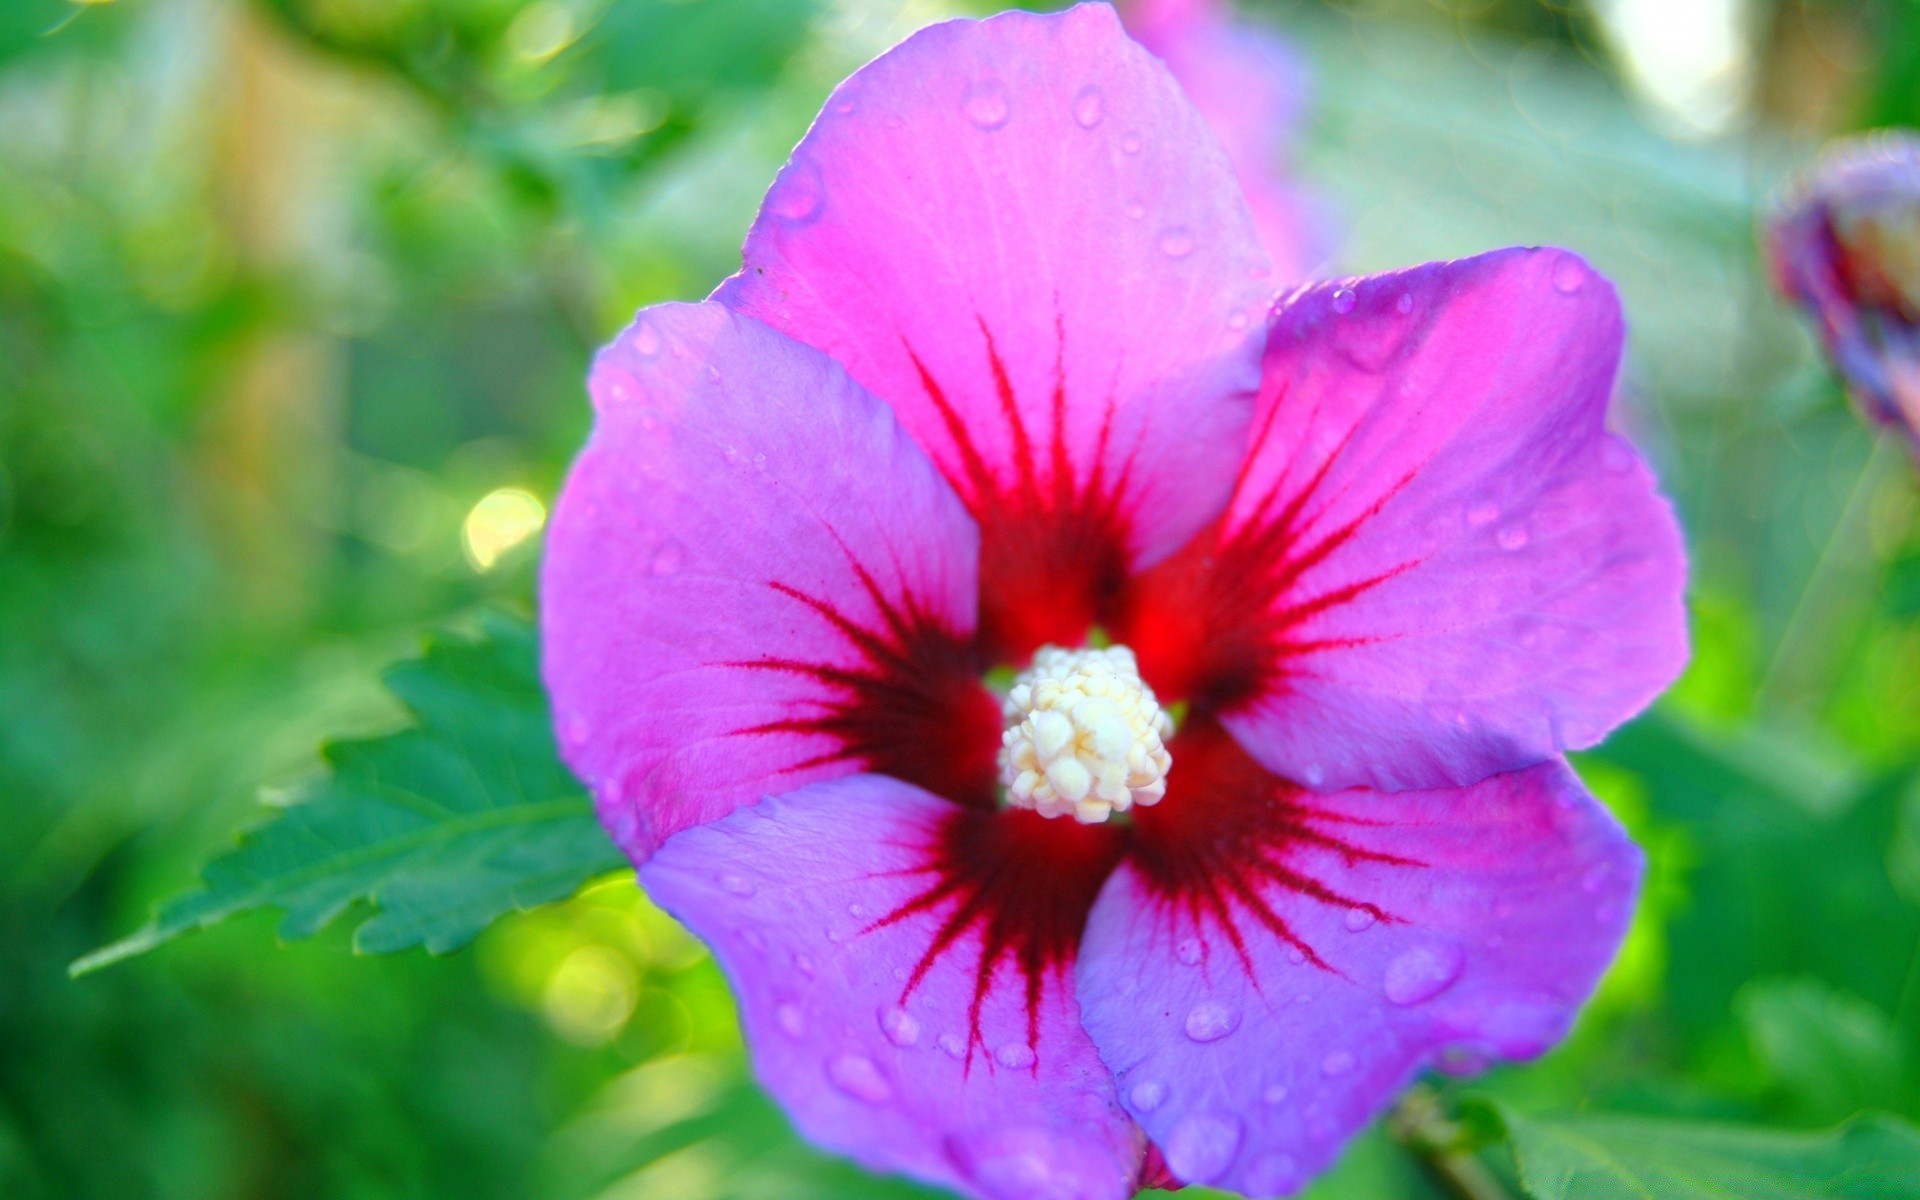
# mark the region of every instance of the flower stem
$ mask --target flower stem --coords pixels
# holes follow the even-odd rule
[[[1476,1155],[1468,1129],[1448,1114],[1441,1096],[1431,1087],[1419,1083],[1409,1090],[1387,1119],[1389,1132],[1439,1182],[1462,1200],[1512,1200],[1509,1191]]]

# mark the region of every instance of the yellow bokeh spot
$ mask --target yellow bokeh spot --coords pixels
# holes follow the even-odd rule
[[[468,513],[462,526],[463,545],[469,561],[477,571],[490,571],[508,551],[538,533],[544,525],[547,515],[545,507],[535,495],[521,488],[505,487],[489,492]]]
[[[589,944],[575,950],[563,959],[546,986],[542,1007],[550,1025],[562,1036],[580,1045],[597,1045],[613,1037],[633,1014],[638,998],[639,979],[627,958],[609,947]]]

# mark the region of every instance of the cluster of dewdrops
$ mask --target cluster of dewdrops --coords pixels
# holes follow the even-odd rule
[[[1071,814],[1081,823],[1099,823],[1136,805],[1151,806],[1164,796],[1171,758],[1163,743],[1173,734],[1173,724],[1141,677],[1132,651],[1122,646],[1072,650],[1047,645],[1036,652],[1031,667],[1017,677],[1002,706],[1007,725],[999,760],[1008,803],[1054,817]]]

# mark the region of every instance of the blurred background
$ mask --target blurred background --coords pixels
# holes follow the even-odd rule
[[[68,961],[132,929],[273,799],[316,771],[323,738],[386,731],[402,720],[377,671],[482,604],[528,612],[544,507],[586,428],[586,357],[645,302],[700,297],[731,269],[760,194],[834,82],[918,25],[971,10],[935,0],[3,0],[0,24],[0,1194],[13,1200],[910,1196],[804,1149],[745,1079],[726,990],[702,950],[620,879],[497,925],[457,956],[355,956],[340,931],[284,948],[261,913],[75,982]],[[1695,556],[1696,665],[1660,708],[1579,765],[1650,850],[1654,870],[1630,944],[1574,1038],[1548,1059],[1480,1085],[1529,1107],[1608,1106],[1820,1126],[1867,1107],[1920,1113],[1920,500],[1910,462],[1858,425],[1799,323],[1768,293],[1753,230],[1771,189],[1836,132],[1920,121],[1920,0],[1248,0],[1246,14],[1284,30],[1313,69],[1312,108],[1294,156],[1338,234],[1332,268],[1346,274],[1536,241],[1576,248],[1621,284],[1634,332],[1618,420],[1648,447],[1685,516]],[[1445,1195],[1385,1128],[1359,1141],[1317,1199]]]

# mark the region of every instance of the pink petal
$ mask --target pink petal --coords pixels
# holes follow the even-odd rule
[[[1279,280],[1304,280],[1326,259],[1330,239],[1326,219],[1285,167],[1286,154],[1302,122],[1309,92],[1308,69],[1291,46],[1273,32],[1253,22],[1236,19],[1224,0],[1140,0],[1122,7],[1128,31],[1164,61],[1222,143],[1234,167]]]
[[[1108,884],[1090,918],[1076,975],[1085,1025],[1119,1081],[1120,1096],[1180,1178],[1261,1196],[1292,1193],[1331,1163],[1342,1147],[1423,1067],[1475,1068],[1489,1059],[1537,1056],[1561,1037],[1624,935],[1640,873],[1640,856],[1617,825],[1559,762],[1499,776],[1460,791],[1314,794],[1265,775],[1223,734],[1211,749],[1174,758],[1189,787],[1146,812],[1181,825],[1140,828],[1136,853]],[[1180,817],[1179,802],[1206,809]]]
[[[1463,784],[1595,743],[1650,701],[1677,675],[1687,656],[1682,595],[1686,563],[1675,518],[1634,448],[1602,426],[1620,355],[1622,321],[1613,289],[1570,253],[1518,250],[1304,290],[1276,311],[1253,450],[1224,523],[1135,585],[1113,635],[1139,652],[1144,672],[1163,697],[1185,695],[1216,712],[1266,766],[1317,789],[1362,785],[1394,789]]]
[[[886,408],[820,353],[716,304],[650,308],[596,360],[590,383],[598,414],[593,437],[572,470],[548,531],[541,589],[544,667],[564,756],[592,789],[614,838],[638,861],[673,832],[717,818],[770,792],[871,767],[982,803],[991,801],[999,715],[979,681],[969,646],[976,596],[976,529],[944,480]]]
[[[1124,35],[1110,7],[1088,5],[1055,15],[1011,14],[926,28],[843,83],[773,186],[746,243],[743,268],[715,297],[823,349],[890,404],[955,484],[982,525],[984,641],[1001,657],[1018,660],[1040,640],[1077,641],[1129,566],[1163,558],[1220,510],[1243,444],[1269,272],[1230,168],[1210,132],[1163,67]]]
[[[1015,963],[999,960],[998,984],[980,1000],[982,942],[979,931],[966,932],[927,965],[927,954],[959,903],[925,905],[930,888],[944,879],[942,848],[952,821],[991,821],[889,777],[854,776],[771,798],[668,841],[640,873],[649,894],[709,943],[733,984],[756,1073],[807,1138],[880,1171],[899,1172],[976,1197],[1118,1200],[1131,1196],[1144,1145],[1115,1100],[1111,1079],[1080,1026],[1066,964],[1047,971],[1032,1005]]]

